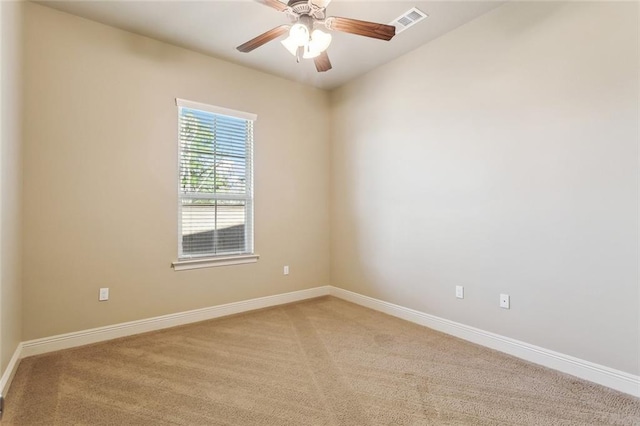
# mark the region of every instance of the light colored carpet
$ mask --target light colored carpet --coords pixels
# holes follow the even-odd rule
[[[22,360],[7,399],[3,424],[24,425],[46,424],[57,425],[84,424],[139,425],[444,425],[636,425],[640,424],[640,400],[569,376],[334,298],[327,297],[29,358]]]

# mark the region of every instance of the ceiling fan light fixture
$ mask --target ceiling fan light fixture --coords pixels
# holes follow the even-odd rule
[[[284,40],[281,41],[281,44],[295,57],[297,54],[298,47],[299,47],[296,41],[294,41],[290,35],[289,37]]]
[[[310,49],[310,46],[306,46],[304,50],[303,57],[305,59],[309,59],[318,57],[321,53],[321,51],[315,51]]]
[[[309,43],[305,48],[303,58],[314,58],[318,56],[328,48],[331,42],[332,38],[331,34],[326,33],[317,29],[312,32],[311,39]]]
[[[314,50],[321,52],[325,51],[329,46],[332,40],[331,34],[322,31],[317,29],[312,32],[310,44]]]
[[[289,34],[289,39],[296,43],[297,46],[305,46],[309,41],[309,30],[306,25],[301,23],[297,23],[291,27]]]

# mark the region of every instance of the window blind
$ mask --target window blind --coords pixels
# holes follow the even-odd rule
[[[244,254],[253,254],[253,131],[254,115],[188,101],[177,100],[179,115],[179,242],[179,258]]]

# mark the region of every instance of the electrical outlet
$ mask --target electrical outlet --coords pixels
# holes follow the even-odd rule
[[[500,307],[506,309],[510,309],[510,296],[507,294],[500,294]]]
[[[283,274],[285,275],[289,275],[289,266],[287,265],[285,265],[283,269]]]
[[[109,288],[100,288],[99,293],[99,301],[105,301],[109,300]]]
[[[463,299],[464,297],[464,287],[462,286],[456,286],[456,298]]]

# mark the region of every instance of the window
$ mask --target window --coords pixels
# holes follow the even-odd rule
[[[213,106],[177,99],[179,132],[179,261],[172,264],[176,270],[215,266],[222,260],[222,264],[245,263],[258,259],[253,253],[253,181],[252,177],[253,161],[253,125],[256,115]]]

